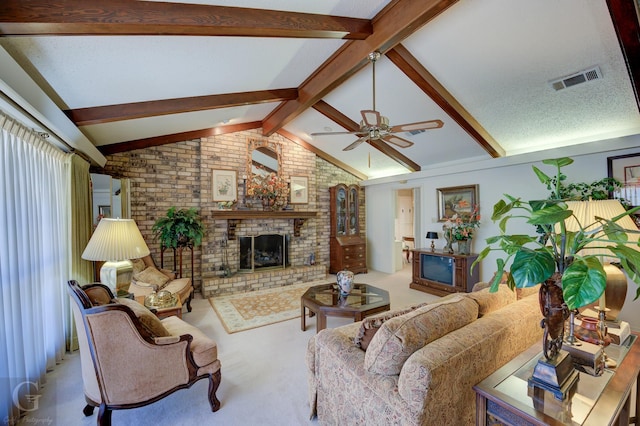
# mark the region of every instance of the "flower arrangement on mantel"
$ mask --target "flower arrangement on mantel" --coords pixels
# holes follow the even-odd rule
[[[251,178],[247,181],[246,195],[250,198],[266,200],[273,200],[272,206],[276,208],[284,206],[289,194],[289,186],[285,180],[274,172],[265,175],[259,174],[253,174]]]
[[[448,231],[451,240],[456,240],[456,241],[472,239],[475,229],[479,227],[481,218],[479,212],[479,206],[476,204],[470,214],[457,214],[450,218],[444,223],[443,228],[447,233]]]

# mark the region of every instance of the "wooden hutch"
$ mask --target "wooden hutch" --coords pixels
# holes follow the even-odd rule
[[[336,273],[343,270],[348,270],[354,273],[367,273],[366,258],[366,240],[360,236],[359,212],[360,190],[358,185],[349,185],[339,184],[330,188],[330,273]]]

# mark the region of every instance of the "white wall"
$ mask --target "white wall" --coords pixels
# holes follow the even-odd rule
[[[538,180],[532,170],[534,164],[550,176],[555,175],[554,169],[541,163],[543,159],[567,156],[572,157],[575,163],[562,169],[570,182],[591,182],[607,176],[607,157],[640,152],[640,134],[581,146],[550,150],[545,152],[481,161],[474,163],[437,168],[400,176],[363,182],[367,192],[366,212],[367,222],[367,248],[370,253],[368,268],[384,272],[394,272],[388,261],[393,245],[393,236],[380,231],[394,228],[393,215],[388,212],[395,206],[393,197],[397,189],[421,187],[420,206],[416,206],[416,210],[421,211],[419,229],[441,231],[441,224],[437,222],[437,188],[478,184],[480,208],[482,219],[472,245],[474,253],[482,250],[486,238],[499,234],[499,229],[490,219],[494,204],[506,194],[531,199],[548,197],[548,190]],[[619,318],[631,323],[633,330],[640,330],[640,301],[632,302],[637,286],[630,280],[627,300]],[[499,253],[490,255],[481,263],[480,274],[481,280],[489,281],[496,269],[495,262]],[[519,224],[512,222],[508,232],[531,233],[531,226],[523,222]],[[428,247],[431,243],[422,235],[416,235],[416,247]],[[441,250],[446,241],[442,239],[436,241],[436,248]]]

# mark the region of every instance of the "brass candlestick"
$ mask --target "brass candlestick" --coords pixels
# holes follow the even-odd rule
[[[608,368],[613,368],[617,367],[617,362],[614,360],[608,357],[606,353],[604,352],[604,348],[609,344],[606,339],[607,334],[606,319],[606,312],[608,309],[601,304],[598,308],[598,334],[600,338],[600,343],[603,350],[603,357],[604,365]]]

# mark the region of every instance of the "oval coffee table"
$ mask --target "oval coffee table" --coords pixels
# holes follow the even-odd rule
[[[316,325],[316,332],[323,330],[326,326],[326,316],[354,318],[354,321],[359,321],[370,315],[390,310],[390,301],[388,292],[368,284],[360,283],[354,283],[354,287],[350,294],[346,296],[340,295],[336,284],[329,283],[310,287],[301,297],[301,330],[306,331],[306,309],[309,309],[309,318],[317,314]]]

